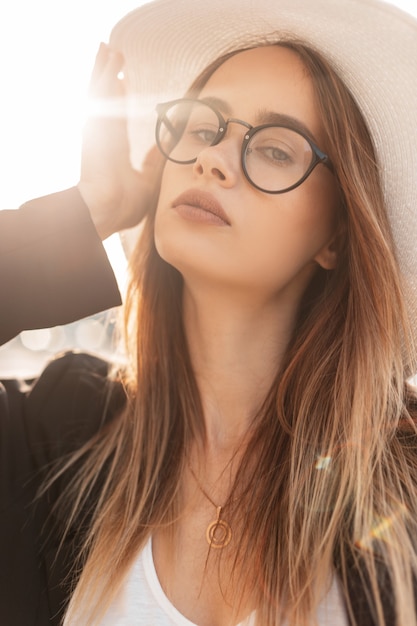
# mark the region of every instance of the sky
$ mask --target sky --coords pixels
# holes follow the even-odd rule
[[[0,73],[2,86],[0,93],[0,209],[14,208],[27,199],[71,185],[77,181],[79,169],[80,137],[83,121],[89,77],[100,41],[107,41],[112,27],[124,14],[141,4],[141,0],[3,0],[0,4]]]

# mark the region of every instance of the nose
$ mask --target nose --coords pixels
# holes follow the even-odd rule
[[[199,154],[196,161],[193,166],[195,175],[199,177],[214,178],[225,187],[232,187],[239,181],[239,176],[243,175],[240,165],[240,157],[242,141],[242,131],[237,129],[230,133],[228,123],[235,120],[228,120],[224,137],[220,142],[215,145],[204,148]]]

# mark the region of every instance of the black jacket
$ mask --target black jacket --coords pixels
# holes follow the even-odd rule
[[[1,477],[0,548],[0,626],[35,626],[58,625],[67,600],[68,588],[64,581],[72,563],[73,546],[70,538],[56,556],[61,533],[66,522],[53,512],[54,503],[64,487],[65,477],[55,485],[45,497],[38,498],[37,493],[56,461],[79,447],[93,435],[107,419],[111,419],[124,404],[124,391],[115,384],[112,389],[107,378],[107,363],[91,355],[69,353],[53,360],[30,386],[21,381],[4,381],[0,388]]]

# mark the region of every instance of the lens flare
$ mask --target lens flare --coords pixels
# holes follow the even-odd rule
[[[374,546],[374,542],[384,541],[385,543],[389,543],[391,530],[398,519],[406,514],[407,510],[403,504],[399,504],[397,511],[390,516],[377,516],[374,521],[371,529],[368,535],[355,541],[355,545],[362,550],[370,550]]]
[[[330,468],[332,457],[330,456],[323,456],[321,455],[317,457],[317,460],[315,465],[315,469],[320,470],[327,470]]]

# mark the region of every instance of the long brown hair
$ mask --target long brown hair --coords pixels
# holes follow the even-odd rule
[[[409,327],[393,240],[382,195],[377,162],[370,134],[351,95],[326,59],[300,42],[279,42],[298,54],[312,78],[329,151],[341,191],[340,224],[340,256],[337,268],[330,272],[319,270],[303,299],[293,337],[269,393],[254,420],[253,431],[237,473],[234,487],[240,494],[239,504],[232,513],[242,531],[237,545],[236,574],[242,590],[255,581],[260,590],[257,623],[263,626],[277,626],[284,614],[291,626],[314,623],[315,610],[335,569],[347,590],[352,568],[363,583],[376,623],[387,626],[390,618],[384,612],[384,588],[392,589],[392,605],[398,626],[416,625],[412,581],[417,569],[417,559],[412,537],[417,535],[416,461],[412,443],[416,428],[408,407],[409,392],[406,383],[413,367]],[[182,318],[182,276],[158,256],[153,237],[156,197],[134,255],[125,318],[129,364],[123,375],[127,398],[126,408],[73,457],[83,463],[64,499],[72,498],[69,527],[89,501],[99,475],[101,483],[80,557],[83,567],[68,613],[89,624],[97,623],[122,584],[134,559],[156,527],[174,524],[185,456],[193,441],[204,442],[205,434],[201,403],[187,347]],[[196,93],[226,56],[211,65],[192,86]],[[349,615],[354,624],[352,605],[346,596]],[[240,562],[252,563],[253,567],[238,568]]]

